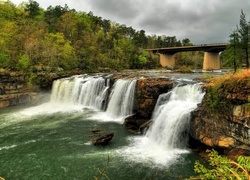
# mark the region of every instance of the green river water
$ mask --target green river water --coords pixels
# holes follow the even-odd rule
[[[106,172],[107,176],[112,180],[173,179],[179,179],[180,176],[184,177],[188,177],[193,174],[193,168],[194,162],[199,156],[189,151],[182,153],[171,161],[171,163],[158,163],[149,158],[140,157],[140,154],[132,155],[127,152],[133,151],[132,141],[136,142],[136,138],[142,138],[142,136],[130,135],[121,123],[108,121],[107,118],[104,122],[101,118],[100,112],[76,107],[70,109],[67,107],[59,107],[47,104],[43,105],[31,108],[19,107],[4,109],[1,110],[0,115],[0,176],[8,180],[64,180],[68,179],[83,180],[90,180],[99,175],[97,168],[101,170],[105,167],[109,156],[109,166]],[[93,136],[92,129],[104,129],[107,131],[114,132],[115,135],[110,143],[104,146],[94,146],[89,142]]]

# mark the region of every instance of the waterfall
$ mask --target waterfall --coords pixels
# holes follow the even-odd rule
[[[186,144],[188,139],[187,133],[184,132],[189,130],[189,124],[191,112],[197,108],[197,104],[201,103],[204,94],[201,90],[199,84],[192,84],[194,85],[189,85],[178,87],[176,87],[169,93],[159,97],[153,118],[153,124],[147,132],[146,135],[150,140],[156,142],[160,146],[169,149],[180,148],[184,148]]]
[[[103,109],[104,107],[105,100],[107,96],[109,86],[107,85],[106,87],[105,83],[105,79],[101,77],[97,78],[89,77],[82,82],[79,89],[80,95],[79,93],[78,103],[85,106],[89,107],[93,107],[99,109]]]
[[[127,116],[132,114],[133,113],[134,97],[136,85],[137,80],[133,79],[118,79],[115,83],[111,93],[110,98],[107,109],[107,115],[113,118],[118,118]]]
[[[134,97],[137,79],[119,79],[115,82],[109,96],[109,80],[102,77],[88,76],[72,76],[74,77],[59,79],[54,81],[53,83],[51,99],[51,103],[61,103],[69,105],[81,105],[87,107],[93,108],[99,110],[103,110],[107,109],[105,113],[107,117],[113,119],[122,118],[129,115],[133,114]],[[105,117],[101,117],[102,120]]]
[[[122,154],[127,159],[145,164],[146,163],[158,165],[170,166],[172,164],[178,161],[181,156],[181,154],[185,154],[189,152],[186,148],[186,144],[188,139],[189,122],[190,120],[191,112],[196,109],[199,103],[201,103],[203,97],[205,93],[202,92],[199,84],[194,84],[192,85],[178,86],[174,88],[170,92],[163,94],[159,95],[152,118],[153,123],[149,129],[144,136],[138,137],[133,137],[129,139],[131,142],[129,146],[118,150],[118,152]]]
[[[63,103],[71,105],[81,105],[101,110],[104,109],[105,102],[107,98],[108,95],[109,81],[102,77],[96,77],[92,76],[88,77],[82,76],[74,76],[74,77],[55,80],[53,83],[51,99],[52,104],[53,103]]]

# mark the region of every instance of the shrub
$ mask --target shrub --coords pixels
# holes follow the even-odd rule
[[[219,155],[217,151],[213,150],[207,150],[209,158],[209,163],[210,167],[208,168],[203,165],[198,161],[195,162],[194,171],[199,174],[198,176],[189,178],[190,180],[199,179],[230,179],[235,180],[233,179],[242,180],[249,180],[250,178],[249,172],[250,170],[250,157],[244,156],[239,156],[236,162],[225,157]]]

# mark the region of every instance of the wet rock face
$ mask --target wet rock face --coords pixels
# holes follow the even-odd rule
[[[250,151],[250,105],[249,101],[250,93],[250,85],[247,84],[245,79],[243,79],[242,82],[238,82],[237,86],[230,86],[226,84],[222,86],[219,92],[219,96],[222,97],[223,101],[219,106],[213,109],[207,104],[209,98],[209,94],[207,93],[204,98],[202,104],[197,111],[193,112],[193,117],[191,123],[191,136],[197,140],[211,147],[217,147],[225,149],[229,149],[236,148],[244,149]]]
[[[170,79],[162,78],[142,78],[137,81],[137,87],[136,94],[135,111],[138,117],[150,119],[152,115],[153,111],[159,95],[163,93],[167,93],[168,92],[173,88],[174,82],[169,80]]]
[[[43,93],[39,92],[39,88],[34,86],[31,87],[27,85],[27,76],[17,73],[0,73],[0,108],[18,105],[23,104],[32,103],[40,101],[41,99],[45,99],[45,97]]]

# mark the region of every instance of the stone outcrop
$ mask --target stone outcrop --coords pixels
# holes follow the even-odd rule
[[[250,81],[249,77],[244,79],[238,80],[232,83],[227,83],[227,81],[221,85],[214,93],[208,90],[214,87],[208,86],[204,86],[207,92],[205,96],[202,104],[197,111],[193,112],[193,118],[191,122],[191,136],[197,140],[211,147],[216,148],[221,148],[227,151],[237,148],[250,151],[250,85]],[[216,96],[216,98],[211,98],[212,96]]]
[[[137,87],[135,97],[134,116],[125,119],[125,124],[128,129],[134,133],[142,133],[140,132],[144,130],[141,128],[141,125],[150,120],[151,117],[154,110],[155,105],[160,94],[168,92],[172,89],[175,83],[175,82],[172,81],[166,78],[142,78],[137,81]]]
[[[135,97],[136,101],[135,110],[137,114],[138,117],[141,117],[150,119],[159,95],[163,93],[166,93],[170,91],[173,87],[175,83],[172,81],[166,78],[142,78],[137,81],[137,88]]]
[[[18,105],[31,104],[36,104],[47,99],[48,99],[48,97],[46,93],[42,92],[38,86],[29,86],[27,83],[29,77],[25,75],[16,72],[12,72],[4,71],[5,72],[0,72],[0,108]]]

